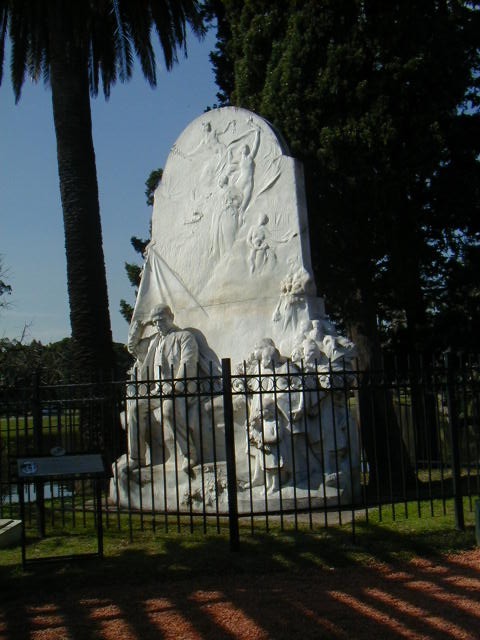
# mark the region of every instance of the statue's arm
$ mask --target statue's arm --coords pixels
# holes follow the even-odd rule
[[[181,334],[180,338],[181,356],[178,368],[175,374],[176,379],[184,377],[186,369],[187,375],[195,375],[199,358],[199,351],[197,342],[194,336],[190,333],[185,331]]]
[[[143,328],[143,324],[139,321],[134,321],[130,326],[127,341],[127,349],[130,353],[136,357],[138,356],[137,350],[141,339]]]

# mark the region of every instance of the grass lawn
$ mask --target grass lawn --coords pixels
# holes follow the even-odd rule
[[[145,582],[168,579],[172,580],[193,578],[203,575],[260,574],[284,571],[299,573],[307,569],[369,565],[375,562],[394,562],[418,556],[429,558],[475,548],[474,512],[465,500],[466,531],[455,531],[451,501],[444,504],[435,505],[437,516],[431,518],[424,509],[422,517],[418,517],[416,502],[408,511],[408,518],[398,507],[394,521],[391,507],[383,507],[381,513],[376,509],[369,511],[368,524],[364,518],[356,520],[354,542],[351,523],[312,530],[306,525],[299,524],[297,530],[283,530],[272,520],[268,534],[259,526],[251,536],[250,523],[240,520],[241,549],[237,552],[230,552],[228,530],[224,525],[220,534],[213,529],[205,534],[199,524],[191,533],[187,522],[179,534],[174,527],[166,534],[160,527],[156,532],[139,530],[139,522],[134,523],[135,528],[132,543],[126,518],[120,531],[115,528],[106,528],[104,539],[104,560],[92,559],[30,565],[24,571],[21,566],[20,547],[2,550],[0,554],[0,589],[57,589],[60,583],[71,586],[112,584],[123,580]],[[96,551],[96,535],[92,523],[87,522],[86,527],[50,531],[46,540],[35,539],[34,531],[29,531],[28,559],[41,556],[75,554]]]

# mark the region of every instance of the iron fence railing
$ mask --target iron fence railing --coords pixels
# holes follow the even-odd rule
[[[354,533],[356,516],[390,505],[393,515],[413,508],[418,515],[432,515],[452,499],[455,506],[455,525],[462,529],[464,498],[472,510],[474,497],[480,495],[479,359],[448,356],[439,361],[389,359],[377,370],[363,371],[332,364],[308,370],[286,364],[262,370],[259,364],[246,364],[232,372],[229,360],[222,361],[222,371],[211,369],[211,373],[174,379],[170,372],[152,372],[151,378],[99,384],[45,385],[37,374],[28,386],[0,387],[0,518],[11,518],[18,514],[19,498],[14,464],[17,457],[91,451],[101,451],[111,462],[112,478],[103,488],[103,510],[106,527],[128,527],[133,537],[135,529],[202,526],[205,531],[229,526],[233,546],[246,522],[251,532],[275,522],[283,526],[327,527],[331,522],[350,522]],[[46,509],[48,522],[84,527],[93,512],[93,494],[88,482],[79,480],[66,483],[26,484],[26,518],[35,526],[40,508]]]

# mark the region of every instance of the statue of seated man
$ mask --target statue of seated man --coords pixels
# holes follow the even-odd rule
[[[132,331],[128,346],[129,351],[137,357],[136,372],[136,381],[151,380],[157,382],[147,398],[129,399],[127,410],[127,425],[129,460],[130,469],[145,466],[147,442],[152,445],[151,460],[153,464],[161,462],[162,444],[166,438],[166,430],[170,431],[182,454],[181,466],[187,473],[192,474],[192,469],[198,462],[198,457],[192,434],[198,421],[197,412],[192,405],[193,400],[182,395],[185,386],[183,382],[184,378],[196,376],[199,357],[199,349],[196,339],[190,331],[181,329],[174,324],[174,316],[169,306],[165,304],[158,304],[152,310],[149,321],[154,325],[156,332],[151,338],[146,351],[141,349],[140,340],[135,337],[141,333],[138,326]],[[164,383],[170,383],[167,395]]]

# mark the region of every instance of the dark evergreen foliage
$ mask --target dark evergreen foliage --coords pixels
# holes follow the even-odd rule
[[[479,250],[479,169],[480,3],[461,0],[411,0],[400,2],[373,0],[219,0],[209,3],[210,10],[218,15],[219,34],[216,52],[212,54],[221,103],[249,108],[269,120],[283,133],[294,156],[303,161],[307,186],[313,266],[320,294],[326,297],[327,310],[341,320],[359,349],[359,368],[366,372],[358,396],[363,442],[372,477],[396,487],[413,480],[413,474],[402,475],[401,458],[406,459],[392,401],[387,393],[368,394],[369,383],[382,368],[381,340],[409,349],[437,348],[454,339],[459,347],[476,344],[470,310],[460,300],[475,301],[478,291],[469,250]],[[412,399],[417,424],[430,424],[429,408]],[[396,450],[398,463],[387,469],[384,461]],[[461,280],[466,295],[452,295],[452,287]],[[460,318],[463,334],[456,333],[449,323]],[[440,339],[433,330],[449,326]]]
[[[0,385],[14,385],[29,384],[36,373],[40,373],[42,383],[49,384],[72,383],[78,381],[76,368],[74,366],[75,352],[71,338],[66,338],[60,341],[45,345],[38,341],[34,340],[29,343],[19,340],[11,340],[3,337],[0,341]],[[125,380],[129,369],[132,365],[132,358],[123,344],[113,343],[116,359],[116,369],[112,371],[109,379]]]
[[[449,272],[453,264],[461,271],[471,269],[458,246],[475,246],[479,240],[479,78],[480,6],[478,2],[423,0],[398,3],[375,0],[245,0],[208,3],[220,22],[218,42],[212,57],[223,96],[220,103],[248,107],[271,121],[283,132],[294,155],[305,163],[314,268],[319,291],[326,296],[328,309],[344,321],[368,361],[382,338],[377,327],[388,328],[387,339],[412,346],[443,346],[432,337],[431,329],[446,309]],[[466,347],[474,336],[467,334],[464,343]]]
[[[163,168],[158,168],[150,173],[145,183],[145,190],[146,202],[148,206],[153,206],[154,202],[154,194],[156,189],[160,183],[163,173]]]
[[[3,279],[5,276],[5,271],[3,267],[3,262],[0,256],[0,298],[6,294],[11,294],[12,289],[11,286],[6,283]],[[8,304],[4,300],[0,300],[0,308],[4,307]]]
[[[162,178],[163,172],[163,168],[158,168],[150,173],[145,183],[145,190],[146,202],[148,206],[153,206],[154,200],[154,194]],[[135,296],[137,295],[142,269],[139,265],[125,262],[125,268],[130,285],[135,288]],[[142,256],[143,256],[150,239],[142,239],[134,236],[130,241],[135,251]],[[135,308],[123,299],[120,302],[120,312],[127,322],[130,323],[134,309]],[[149,236],[151,236],[151,224],[150,227],[150,232]]]

